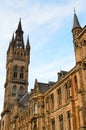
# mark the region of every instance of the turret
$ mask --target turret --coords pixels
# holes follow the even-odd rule
[[[78,18],[75,11],[74,10],[74,15],[73,26],[72,31],[74,40],[75,40],[81,31],[82,29],[79,22]]]
[[[74,15],[73,26],[72,30],[73,38],[74,47],[75,55],[76,64],[80,62],[81,62],[82,58],[82,54],[81,43],[79,39],[79,36],[82,31],[82,29],[79,22],[78,18],[74,10]]]

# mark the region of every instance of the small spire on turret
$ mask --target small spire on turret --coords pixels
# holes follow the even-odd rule
[[[30,46],[29,37],[28,35],[26,47],[27,53],[29,56],[30,52]]]
[[[26,49],[29,49],[30,51],[30,47],[29,36],[28,36],[27,40]]]
[[[74,7],[74,17],[73,24],[73,28],[72,29],[76,28],[77,27],[81,28],[78,18],[76,14],[76,11]]]

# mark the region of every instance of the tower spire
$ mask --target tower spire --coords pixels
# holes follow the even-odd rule
[[[23,33],[21,21],[21,19],[20,17],[19,23],[17,29],[15,33],[16,33],[15,40],[15,45],[13,45],[17,48],[23,48],[24,50],[24,44],[23,37]]]
[[[81,28],[78,18],[76,14],[76,11],[74,7],[74,17],[73,24],[73,28],[72,29],[76,28],[77,27]]]
[[[22,28],[21,19],[20,17],[18,26],[17,30],[18,30],[22,31]]]
[[[19,21],[18,28],[17,26],[16,34],[23,34],[22,26],[21,19],[20,17]]]
[[[26,49],[29,55],[30,50],[30,46],[29,37],[29,35],[27,39]]]
[[[29,47],[30,46],[29,37],[28,35],[27,40],[27,46]]]

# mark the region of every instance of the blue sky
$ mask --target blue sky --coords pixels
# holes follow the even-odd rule
[[[86,14],[85,16],[86,8],[86,0],[20,0],[22,1],[14,0],[6,0],[2,1],[2,0],[0,2],[0,76],[1,74],[0,81],[0,111],[1,113],[3,107],[4,89],[4,85],[6,77],[6,68],[5,70],[6,64],[6,52],[8,48],[12,35],[15,31],[18,25],[19,20],[20,16],[22,20],[22,25],[24,32],[24,38],[25,43],[28,36],[29,35],[30,42],[31,48],[30,62],[29,71],[30,69],[29,76],[29,90],[34,87],[34,82],[36,78],[41,82],[57,81],[57,72],[61,70],[64,70],[69,71],[75,65],[75,61],[73,45],[72,41],[73,41],[71,32],[73,24],[73,7],[77,8],[76,9],[76,12],[82,27],[86,24]]]

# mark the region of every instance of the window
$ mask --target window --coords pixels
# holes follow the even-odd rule
[[[68,124],[68,130],[71,130],[71,115],[70,111],[67,112]]]
[[[24,77],[24,67],[21,67],[20,72],[20,79],[23,79]]]
[[[15,96],[16,96],[16,92],[17,88],[16,85],[14,85],[12,90],[12,94]]]
[[[76,93],[78,91],[78,87],[77,76],[75,74],[74,79],[75,87]]]
[[[38,106],[36,101],[34,104],[34,114],[37,114],[37,110]]]
[[[50,98],[51,96],[51,110],[55,109],[54,108],[54,94],[51,94]]]
[[[22,96],[24,92],[24,90],[23,86],[20,86],[19,91],[19,95]]]
[[[63,116],[62,113],[59,117],[60,129],[60,130],[64,130],[63,121]]]
[[[55,118],[51,119],[52,130],[55,130],[55,119],[53,119]]]
[[[33,130],[37,130],[37,123],[38,122],[34,121],[34,125]]]
[[[66,93],[66,99],[69,99],[70,97],[70,85],[66,83],[65,85]]]
[[[49,100],[47,96],[45,101],[46,103],[46,111],[48,111],[48,100]]]
[[[14,76],[12,77],[17,78],[17,71],[18,67],[16,66],[15,65],[13,72],[14,70],[13,75]]]
[[[61,106],[62,104],[62,99],[61,88],[60,88],[57,90],[58,94],[58,106]]]

